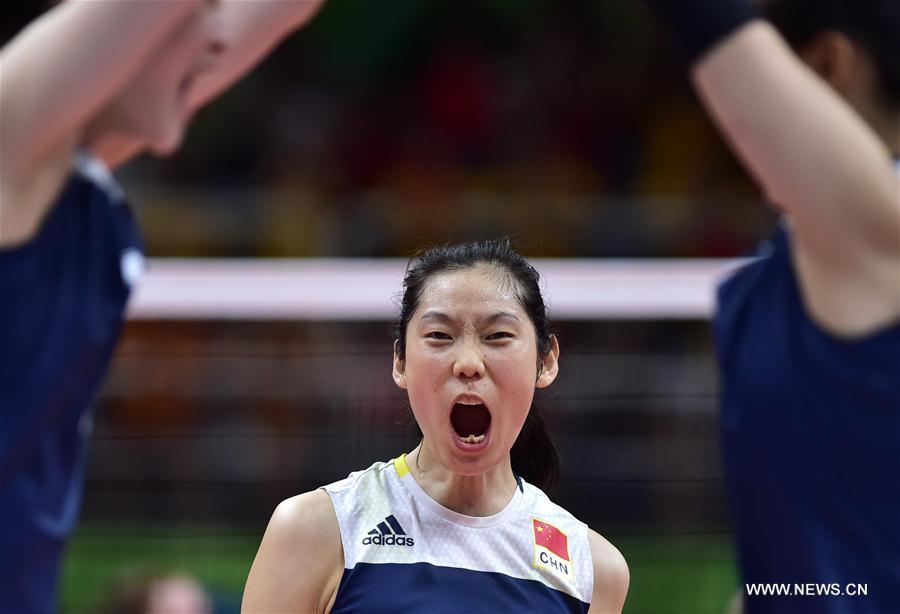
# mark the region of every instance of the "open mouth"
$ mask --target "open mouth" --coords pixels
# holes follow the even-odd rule
[[[456,434],[461,441],[468,444],[477,444],[483,442],[491,424],[491,416],[484,404],[478,403],[471,404],[459,402],[453,405],[450,416],[450,422]]]

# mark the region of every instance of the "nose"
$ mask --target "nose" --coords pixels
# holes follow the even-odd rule
[[[455,376],[461,379],[480,379],[484,374],[485,368],[483,358],[477,347],[474,343],[462,343],[458,353],[455,358],[453,366],[453,372]]]
[[[202,55],[199,59],[195,67],[197,72],[205,72],[214,69],[219,63],[222,57],[227,50],[228,45],[224,37],[217,34],[211,36]]]
[[[207,22],[207,36],[208,42],[206,50],[207,54],[213,60],[217,60],[220,56],[224,54],[228,47],[228,35],[226,21],[222,9],[219,5],[211,5],[211,13]]]
[[[214,38],[210,43],[208,47],[208,53],[215,57],[221,56],[227,50],[227,45],[223,38]]]

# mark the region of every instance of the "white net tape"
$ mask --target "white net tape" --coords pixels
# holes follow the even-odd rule
[[[296,260],[228,259],[152,259],[128,309],[130,319],[216,320],[221,319],[260,320],[330,320],[334,321],[391,320],[397,315],[396,299],[400,291],[407,261],[399,259],[300,259]],[[707,319],[712,313],[716,282],[744,260],[732,259],[607,260],[591,259],[531,259],[540,274],[546,301],[555,320],[630,319]]]

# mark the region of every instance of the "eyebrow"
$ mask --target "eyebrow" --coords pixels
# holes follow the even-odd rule
[[[429,310],[420,317],[420,323],[429,320],[435,320],[444,323],[450,323],[454,320],[447,314],[437,310]],[[499,311],[483,319],[483,323],[490,324],[503,319],[507,319],[512,320],[518,323],[520,319],[515,313],[507,311]]]

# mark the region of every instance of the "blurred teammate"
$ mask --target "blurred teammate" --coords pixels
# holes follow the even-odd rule
[[[722,429],[725,466],[732,500],[745,606],[748,612],[900,612],[900,185],[895,167],[900,150],[900,3],[895,0],[771,0],[763,5],[795,46],[799,59],[770,24],[755,17],[754,7],[740,0],[651,0],[691,54],[693,80],[711,114],[769,198],[784,214],[782,228],[758,259],[721,285],[715,331],[723,381]],[[788,585],[782,596],[754,595],[761,583]]]
[[[163,573],[137,570],[130,572],[113,584],[109,593],[97,609],[98,614],[214,614],[214,609],[211,596],[198,579],[186,574],[172,571]]]
[[[192,113],[255,64],[282,37],[308,20],[320,2],[304,0],[242,2],[137,0],[97,2],[72,0],[59,5],[31,24],[2,49],[0,168],[0,612],[55,612],[58,563],[64,541],[74,525],[80,503],[84,441],[90,429],[89,406],[118,337],[125,303],[142,267],[141,245],[132,215],[109,171],[145,149],[160,155],[176,150]]]
[[[547,498],[538,487],[558,472],[558,456],[532,403],[535,388],[549,386],[557,376],[559,345],[550,330],[536,271],[504,241],[466,244],[427,251],[407,273],[395,346],[393,378],[406,391],[423,438],[418,448],[387,463],[380,462],[341,481],[284,501],[275,511],[250,572],[244,595],[244,612],[584,612],[621,612],[629,583],[627,565],[615,547]]]

